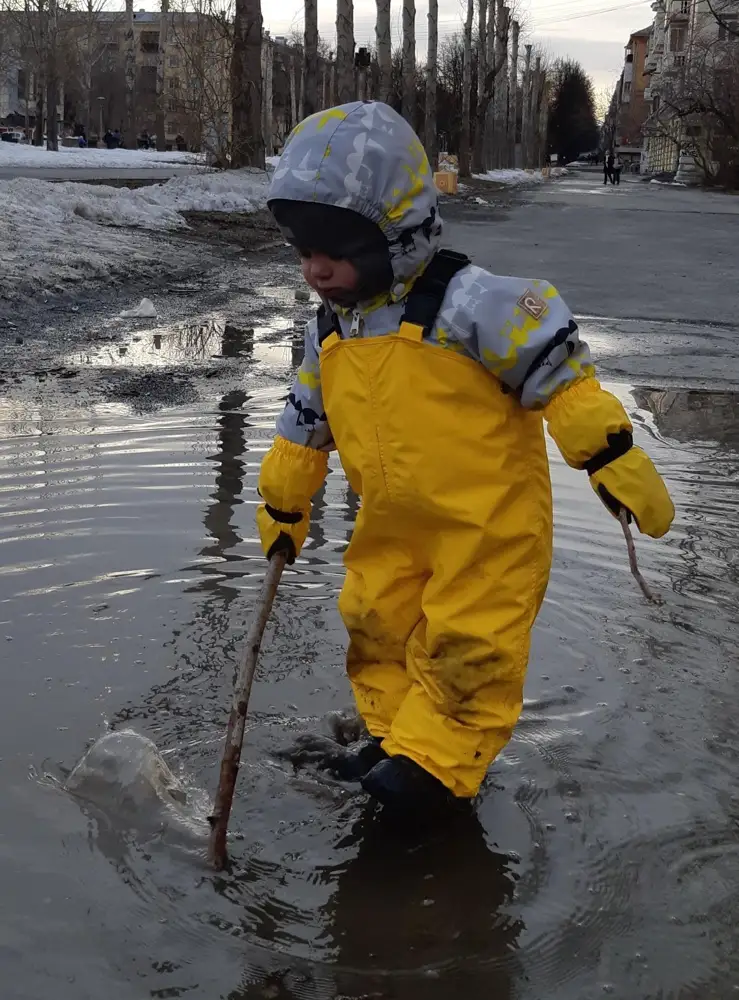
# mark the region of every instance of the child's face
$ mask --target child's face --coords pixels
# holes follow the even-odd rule
[[[329,299],[340,305],[353,305],[355,300],[353,294],[359,286],[359,275],[357,269],[350,261],[343,259],[334,259],[319,252],[313,251],[309,253],[301,253],[301,263],[303,275],[307,283],[323,298]]]

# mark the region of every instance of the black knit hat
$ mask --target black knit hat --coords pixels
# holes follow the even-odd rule
[[[336,260],[350,260],[359,272],[359,286],[355,293],[356,301],[363,301],[390,289],[393,279],[388,242],[383,232],[377,224],[350,209],[313,202],[294,201],[286,199],[276,199],[269,202],[268,206],[286,240],[304,256],[318,252]]]

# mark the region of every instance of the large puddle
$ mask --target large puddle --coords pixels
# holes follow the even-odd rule
[[[152,737],[186,783],[213,790],[233,670],[264,566],[253,527],[258,469],[285,387],[254,379],[224,396],[217,407],[198,406],[136,416],[122,401],[85,413],[8,414],[0,430],[0,633],[2,672],[0,876],[2,1000],[140,1000],[144,997],[331,1000],[467,998],[721,998],[734,994],[738,982],[739,776],[736,715],[739,641],[739,406],[733,396],[617,389],[669,483],[678,509],[677,527],[664,542],[637,541],[643,570],[665,604],[647,606],[630,577],[621,535],[583,480],[552,455],[557,522],[555,563],[547,599],[535,631],[524,714],[513,740],[492,770],[479,803],[478,820],[448,836],[412,845],[391,840],[370,820],[362,797],[305,771],[298,775],[272,755],[291,736],[350,699],[341,664],[345,638],[334,604],[342,581],[341,558],[357,507],[336,462],[320,495],[305,556],[284,579],[254,691],[234,819],[234,873],[215,877],[191,845],[146,841],[79,805],[42,776],[64,774],[105,726],[132,727]],[[142,339],[141,352],[164,349]]]

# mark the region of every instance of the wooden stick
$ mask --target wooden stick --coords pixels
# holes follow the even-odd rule
[[[276,553],[270,560],[260,596],[245,641],[244,654],[235,679],[232,702],[213,813],[209,818],[211,829],[208,851],[209,860],[216,870],[222,870],[228,865],[227,842],[227,830],[241,756],[249,699],[263,635],[286,562],[286,553]]]
[[[654,595],[641,573],[638,566],[635,545],[629,524],[627,512],[622,507],[618,518],[622,528],[626,542],[631,572],[638,584],[643,594],[648,601],[652,603],[661,603],[661,599]]]

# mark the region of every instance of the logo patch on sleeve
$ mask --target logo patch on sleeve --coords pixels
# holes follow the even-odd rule
[[[535,320],[539,320],[545,315],[548,310],[548,304],[528,288],[517,301],[517,305]]]

